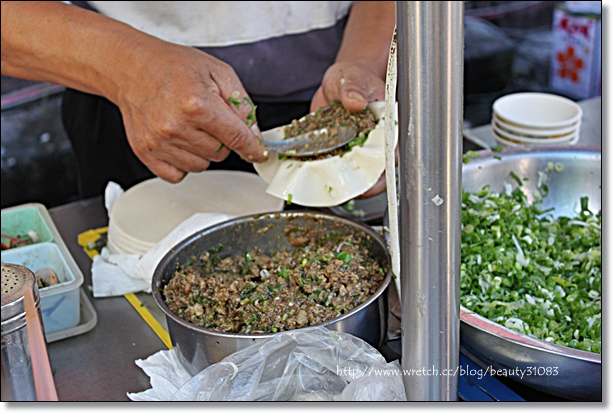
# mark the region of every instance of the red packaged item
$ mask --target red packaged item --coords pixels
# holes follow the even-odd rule
[[[588,3],[601,3],[589,1],[590,2],[567,2],[555,8],[553,19],[553,33],[550,78],[550,88],[554,91],[567,95],[572,98],[583,99],[601,95],[601,5],[594,6]]]

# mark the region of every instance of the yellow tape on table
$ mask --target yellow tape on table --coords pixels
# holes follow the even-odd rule
[[[142,318],[149,326],[159,338],[167,347],[168,349],[172,349],[172,343],[168,333],[149,311],[143,303],[139,300],[137,296],[132,293],[128,294],[123,295]],[[96,242],[108,232],[108,227],[103,227],[101,228],[88,230],[78,235],[78,243],[83,249],[88,256],[92,259],[97,255],[100,254],[96,247]]]
[[[172,343],[169,335],[166,331],[153,316],[142,302],[138,298],[135,294],[131,293],[123,295],[145,321],[161,340],[167,347],[168,349],[172,349]]]
[[[78,235],[78,243],[83,249],[88,256],[92,259],[100,253],[96,248],[96,243],[102,236],[108,232],[108,227],[103,227],[101,228],[88,230]]]

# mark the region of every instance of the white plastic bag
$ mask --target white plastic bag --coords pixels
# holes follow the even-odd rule
[[[329,330],[321,326],[285,332],[230,355],[220,362],[208,367],[182,385],[170,398],[174,401],[407,401],[398,362],[387,363],[383,356],[369,344],[354,336]]]

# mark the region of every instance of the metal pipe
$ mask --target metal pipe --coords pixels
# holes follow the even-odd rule
[[[460,322],[459,311],[462,127],[463,119],[463,60],[464,32],[463,27],[464,5],[462,1],[397,1],[399,112],[399,203],[401,274],[402,338],[402,357],[403,379],[408,401],[452,401],[458,399],[458,378]]]

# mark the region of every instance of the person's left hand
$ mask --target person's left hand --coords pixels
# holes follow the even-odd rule
[[[347,110],[355,112],[365,109],[368,103],[374,101],[385,101],[385,82],[366,67],[356,63],[339,62],[332,65],[325,73],[322,84],[312,99],[310,111],[312,112],[332,101],[340,101]],[[381,193],[386,189],[385,172],[372,187],[356,198],[359,199],[372,197]]]
[[[365,109],[368,103],[374,101],[384,101],[385,97],[385,82],[368,68],[358,63],[339,62],[332,65],[325,73],[322,84],[315,94],[312,100],[310,111],[313,112],[319,108],[333,101],[341,101],[344,107],[348,110],[353,112]]]

